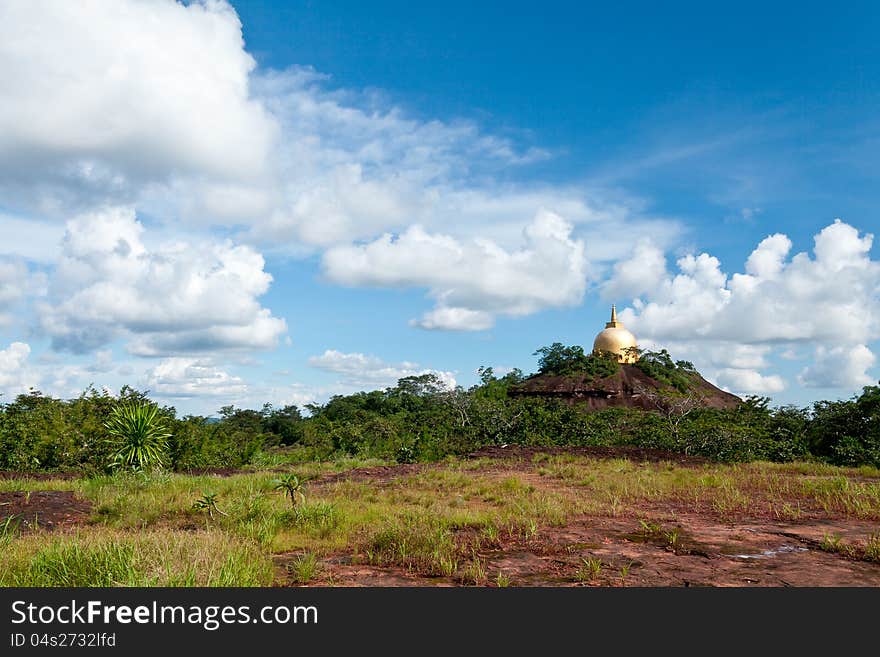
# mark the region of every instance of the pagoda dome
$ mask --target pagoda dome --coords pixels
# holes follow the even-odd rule
[[[619,362],[624,363],[633,363],[638,359],[635,350],[626,351],[630,348],[637,348],[636,337],[617,320],[616,309],[612,304],[611,321],[607,322],[605,328],[594,338],[593,353],[606,352],[616,354]]]

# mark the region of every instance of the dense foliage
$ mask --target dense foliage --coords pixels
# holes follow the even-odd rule
[[[450,454],[465,453],[486,445],[626,445],[665,449],[725,461],[817,459],[841,465],[880,464],[880,387],[870,386],[848,401],[818,401],[810,409],[787,406],[772,408],[768,397],[751,397],[734,410],[720,410],[679,403],[687,398],[686,380],[694,371],[689,363],[673,360],[664,352],[643,352],[637,365],[648,374],[670,384],[670,403],[653,411],[613,408],[591,413],[557,399],[507,396],[509,387],[525,378],[518,369],[498,378],[490,367],[480,369],[480,383],[468,389],[447,390],[433,374],[402,378],[394,388],[333,397],[326,404],[276,408],[268,404],[259,410],[224,407],[217,418],[193,416],[178,417],[174,408],[150,403],[145,393],[124,387],[117,396],[90,388],[76,399],[60,400],[32,391],[0,406],[0,470],[107,472],[119,458],[120,438],[113,425],[121,406],[150,407],[150,415],[161,429],[160,461],[173,470],[185,471],[206,468],[232,468],[265,461],[276,450],[284,450],[288,456],[308,460],[355,454],[404,462],[436,460]],[[600,374],[608,360],[557,344],[540,350],[540,367],[548,373],[565,372],[575,361]]]
[[[538,373],[545,375],[559,375],[580,374],[595,378],[603,378],[615,374],[620,368],[616,355],[610,353],[586,354],[580,345],[566,346],[559,342],[540,348],[532,355],[539,355],[538,368]]]
[[[632,348],[638,357],[634,365],[650,377],[674,387],[680,392],[685,392],[692,386],[692,376],[697,373],[692,363],[683,360],[673,361],[666,349],[657,352]]]

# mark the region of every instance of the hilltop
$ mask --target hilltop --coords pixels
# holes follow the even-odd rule
[[[607,376],[598,377],[588,372],[579,372],[567,374],[535,374],[521,383],[510,387],[509,394],[513,396],[532,396],[562,398],[594,410],[613,407],[636,408],[647,410],[657,410],[658,397],[668,396],[692,399],[697,405],[718,409],[733,409],[742,402],[740,398],[713,385],[695,371],[686,373],[687,383],[682,390],[665,381],[652,377],[635,364],[620,364],[617,371]]]
[[[690,362],[681,360],[675,361],[665,349],[657,352],[628,347],[621,353],[598,351],[586,354],[581,346],[566,346],[555,342],[552,346],[539,348],[534,354],[540,356],[538,372],[510,387],[507,393],[513,397],[535,397],[560,398],[590,410],[618,407],[651,410],[667,409],[670,404],[712,408],[720,410],[733,409],[743,402],[740,398],[715,386],[702,377]]]

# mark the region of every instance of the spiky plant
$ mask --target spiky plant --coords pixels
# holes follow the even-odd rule
[[[287,474],[271,481],[275,490],[281,490],[290,498],[292,506],[296,508],[298,502],[305,502],[305,497],[303,490],[303,483],[297,475],[293,474]]]
[[[150,467],[163,465],[168,445],[169,433],[156,405],[143,402],[120,402],[113,410],[105,426],[111,437],[113,448],[111,467],[118,467],[136,470],[143,470]]]
[[[197,500],[193,505],[193,509],[207,512],[208,515],[212,520],[215,512],[221,515],[228,515],[218,508],[217,502],[218,494],[205,492],[202,497]]]

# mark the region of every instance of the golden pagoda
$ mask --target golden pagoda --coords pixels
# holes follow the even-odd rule
[[[610,321],[606,323],[605,329],[596,336],[593,346],[593,353],[606,352],[616,354],[620,363],[634,363],[637,359],[636,350],[631,348],[637,348],[637,343],[634,335],[617,320],[616,307],[612,305]]]

